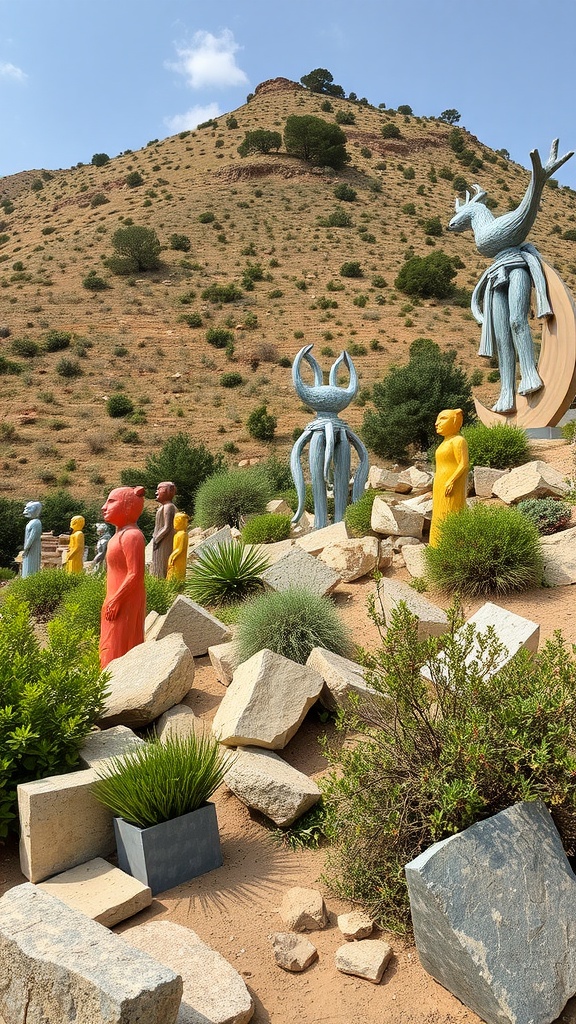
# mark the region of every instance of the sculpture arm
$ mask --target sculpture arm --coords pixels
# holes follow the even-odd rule
[[[460,435],[456,435],[453,439],[453,449],[457,462],[456,469],[449,478],[446,484],[445,491],[445,496],[448,497],[452,494],[455,483],[464,475],[468,473],[469,467],[468,446],[465,438]]]
[[[145,564],[145,539],[139,530],[131,530],[117,537],[124,556],[126,567],[126,572],[121,584],[113,595],[105,600],[105,620],[112,621],[116,619],[122,605],[130,601],[133,593],[138,590],[144,578]]]

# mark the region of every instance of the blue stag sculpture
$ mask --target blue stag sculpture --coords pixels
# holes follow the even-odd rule
[[[307,426],[292,448],[290,465],[298,496],[298,508],[291,522],[297,523],[303,514],[305,502],[305,484],[300,458],[305,445],[310,441],[309,462],[314,502],[315,529],[326,526],[328,521],[327,502],[327,486],[333,481],[335,511],[334,522],[343,520],[348,501],[351,463],[351,445],[356,449],[360,461],[353,480],[352,501],[356,501],[362,494],[367,480],[369,465],[368,452],[360,439],[338,415],[355,397],[358,386],[357,373],[348,352],[342,352],[331,368],[328,385],[324,385],[321,368],[311,354],[312,344],[302,348],[294,359],[292,373],[295,390],[302,401],[318,414]],[[315,385],[305,385],[300,374],[300,366],[303,359],[313,368]],[[350,379],[346,388],[337,385],[338,370],[342,365],[349,371]]]
[[[496,347],[501,377],[501,392],[492,411],[500,413],[512,412],[515,408],[516,376],[516,354],[519,362],[521,377],[518,388],[520,395],[530,395],[544,387],[535,364],[533,341],[528,321],[532,283],[535,289],[537,314],[539,318],[552,316],[540,255],[534,246],[524,242],[535,221],[545,183],[574,153],[569,153],[558,159],[558,140],[553,140],[547,163],[543,166],[537,149],[531,152],[532,174],[526,193],[517,209],[495,218],[483,202],[487,193],[475,184],[473,198],[467,191],[464,205],[456,198],[456,214],[449,223],[448,230],[458,232],[472,228],[478,251],[484,256],[493,257],[494,261],[481,277],[473,293],[471,307],[473,315],[482,328],[479,355],[491,357]]]

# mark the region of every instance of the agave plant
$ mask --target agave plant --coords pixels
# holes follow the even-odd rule
[[[216,605],[241,600],[255,591],[262,589],[261,575],[268,566],[268,558],[257,548],[245,546],[242,542],[228,541],[202,552],[186,581],[185,593],[194,600],[203,605]]]

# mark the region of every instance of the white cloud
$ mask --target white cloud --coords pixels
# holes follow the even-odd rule
[[[0,62],[0,78],[5,78],[20,82],[24,82],[29,76],[20,68],[8,62]]]
[[[217,118],[221,113],[219,105],[215,102],[204,105],[196,105],[186,112],[165,118],[165,123],[170,131],[174,134],[184,130],[191,130],[197,127],[197,125],[213,118]]]
[[[213,87],[223,88],[248,84],[248,78],[244,71],[237,65],[235,54],[240,48],[230,30],[224,28],[219,36],[215,36],[209,32],[203,30],[196,32],[190,46],[176,47],[178,59],[176,62],[167,62],[167,67],[185,76],[187,85],[194,89]]]

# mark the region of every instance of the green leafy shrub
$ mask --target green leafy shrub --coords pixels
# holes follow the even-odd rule
[[[72,337],[71,332],[64,331],[53,329],[46,334],[44,341],[44,349],[48,352],[54,352],[63,350],[69,347]]]
[[[356,119],[355,115],[353,111],[340,110],[335,113],[335,120],[337,124],[342,125],[352,125],[356,123]]]
[[[357,501],[347,506],[345,514],[345,524],[351,536],[360,537],[370,534],[371,530],[371,518],[372,508],[377,492],[369,488]]]
[[[169,240],[171,250],[188,252],[191,248],[191,242],[190,237],[184,234],[172,233]]]
[[[264,513],[266,504],[272,496],[271,484],[265,474],[256,467],[248,470],[236,469],[216,473],[205,480],[197,490],[194,514],[197,524],[206,529],[216,525],[219,529],[227,524],[240,527],[242,520],[251,515]]]
[[[349,202],[354,202],[357,198],[357,191],[351,186],[345,182],[338,184],[334,190],[334,196],[339,200]]]
[[[470,508],[465,508],[448,516],[441,525],[438,547],[426,547],[427,574],[432,583],[444,590],[469,596],[502,595],[540,585],[542,573],[542,559],[538,531],[533,523],[514,507],[494,507],[478,504]]]
[[[438,237],[443,234],[443,230],[441,221],[439,217],[435,215],[435,217],[426,218],[423,223],[423,229],[426,235]]]
[[[356,261],[347,261],[340,267],[340,274],[342,277],[353,278],[360,278],[363,276],[363,272],[360,263]]]
[[[282,143],[282,137],[279,132],[263,129],[258,129],[245,132],[245,137],[242,143],[238,146],[237,150],[240,156],[244,157],[254,153],[258,153],[266,155],[273,150],[278,151]]]
[[[301,116],[295,115],[289,115],[286,120],[284,132],[284,143],[287,153],[309,162],[315,165],[331,167],[337,170],[341,169],[349,159],[346,149],[346,135],[338,125],[329,123],[323,119],[308,115]]]
[[[203,323],[202,317],[200,313],[196,311],[188,314],[182,314],[178,319],[182,322],[186,323],[190,328],[200,328]]]
[[[570,523],[572,510],[570,504],[548,497],[523,500],[515,507],[534,524],[541,535],[547,535],[552,534],[562,529]]]
[[[206,341],[216,348],[223,349],[233,341],[234,336],[232,332],[223,328],[212,327],[206,333]]]
[[[214,283],[202,291],[202,299],[215,303],[228,303],[236,301],[242,297],[243,293],[241,289],[233,283],[222,285]]]
[[[81,628],[70,621],[64,629],[58,622],[48,625],[48,646],[41,647],[35,635],[26,604],[16,599],[12,592],[3,603],[0,621],[0,836],[6,836],[11,825],[17,819],[16,786],[21,783],[70,771],[78,766],[78,747],[104,708],[106,677],[101,675],[96,641],[92,636],[85,637]]]
[[[206,211],[199,215],[198,219],[200,223],[212,223],[215,219],[215,215],[213,211]]]
[[[136,170],[134,170],[127,175],[125,181],[129,188],[135,188],[140,186],[144,183],[144,179],[140,172]]]
[[[441,299],[450,296],[453,290],[452,282],[456,274],[452,259],[445,253],[440,250],[425,257],[412,256],[403,265],[395,281],[395,286],[404,293],[422,298],[436,298]]]
[[[238,618],[238,633],[236,641],[241,661],[245,661],[263,648],[267,648],[291,660],[304,664],[313,648],[319,646],[344,656],[350,655],[352,647],[350,635],[330,600],[316,595],[303,587],[276,593],[265,594],[251,601],[241,609]]]
[[[24,578],[18,577],[7,587],[7,597],[12,597],[20,602],[25,602],[33,615],[39,618],[46,618],[53,614],[67,593],[77,588],[82,579],[81,574],[69,573],[62,569],[51,569],[38,572]]]
[[[344,711],[339,724],[361,735],[352,745],[340,744],[328,752],[334,771],[324,787],[327,834],[332,843],[327,860],[328,884],[340,897],[362,903],[380,925],[400,931],[409,927],[409,904],[403,866],[432,844],[453,835],[519,801],[541,799],[548,805],[570,853],[574,848],[576,796],[572,781],[576,767],[572,739],[576,722],[576,707],[572,698],[576,684],[576,666],[559,633],[536,654],[522,652],[496,674],[492,674],[502,650],[493,634],[476,635],[471,625],[456,635],[462,620],[456,608],[449,613],[450,628],[443,637],[418,641],[418,621],[401,605],[386,624],[377,616],[383,639],[380,649],[368,658],[367,681],[380,695]],[[425,664],[432,676],[432,692],[418,670]]]
[[[103,166],[109,162],[110,158],[108,154],[104,153],[97,153],[93,155],[91,162],[92,165],[98,167]]]
[[[268,566],[268,560],[265,555],[254,548],[248,548],[243,543],[232,540],[210,548],[200,554],[193,566],[185,585],[185,593],[195,601],[202,605],[217,605],[240,601],[262,588],[261,574]]]
[[[396,125],[391,122],[386,122],[381,129],[381,133],[384,139],[398,139],[402,138],[401,132],[397,125]]]
[[[109,396],[106,404],[106,408],[109,416],[113,418],[117,418],[124,417],[131,414],[134,410],[134,405],[131,399],[126,395],[121,392],[117,392]]]
[[[240,373],[236,371],[231,371],[221,375],[220,380],[220,386],[227,388],[234,388],[244,384],[244,379]]]
[[[78,361],[74,359],[61,358],[56,365],[56,372],[61,376],[67,379],[72,379],[83,375],[83,371]]]
[[[94,194],[90,202],[91,208],[95,208],[109,203],[109,200],[104,193],[99,192],[99,193]]]
[[[20,374],[22,371],[22,365],[14,361],[7,359],[2,355],[0,355],[0,376],[9,374],[16,375]]]
[[[25,503],[12,499],[0,498],[0,566],[7,568],[11,566],[15,557],[23,545],[24,527],[23,508]]]
[[[106,280],[98,274],[95,270],[91,270],[82,281],[83,287],[91,291],[101,291],[106,290],[109,286]]]
[[[108,267],[115,273],[126,274],[157,269],[160,265],[160,241],[154,229],[136,225],[130,225],[116,229],[112,237],[112,245],[117,256],[109,258],[106,262]]]
[[[184,511],[191,514],[193,509],[196,492],[199,487],[207,478],[220,471],[225,464],[221,453],[214,454],[209,451],[204,444],[193,445],[188,434],[184,432],[180,432],[168,438],[156,454],[147,457],[144,469],[136,470],[125,470],[121,472],[121,483],[128,486],[144,485],[148,497],[154,497],[157,485],[162,481],[172,481],[176,486],[176,505]],[[142,516],[138,522],[142,529]]]
[[[38,343],[29,338],[23,337],[25,338],[16,338],[12,340],[10,347],[12,352],[15,354],[25,358],[33,358],[38,355],[40,349]]]
[[[324,226],[331,227],[350,227],[354,224],[349,213],[340,207],[329,214],[327,218],[321,219],[320,223]]]
[[[263,441],[271,441],[275,433],[277,422],[277,418],[273,415],[268,413],[266,404],[264,403],[252,411],[247,418],[247,425],[248,433],[255,439]]]
[[[477,423],[471,426],[464,428],[462,432],[468,444],[470,467],[482,466],[498,469],[505,469],[519,466],[528,461],[530,456],[530,449],[526,432],[521,428],[504,424],[498,424],[487,426],[481,423]]]
[[[221,784],[233,758],[222,753],[219,743],[214,737],[205,734],[201,737],[192,734],[184,738],[172,736],[162,742],[157,739],[150,741],[119,758],[112,758],[105,768],[98,771],[99,780],[93,784],[92,790],[97,799],[115,815],[137,827],[147,828],[194,811],[203,805]]]
[[[289,537],[291,526],[291,517],[287,514],[264,513],[264,514],[251,517],[245,524],[242,531],[242,540],[247,544],[261,544],[279,542]]]

